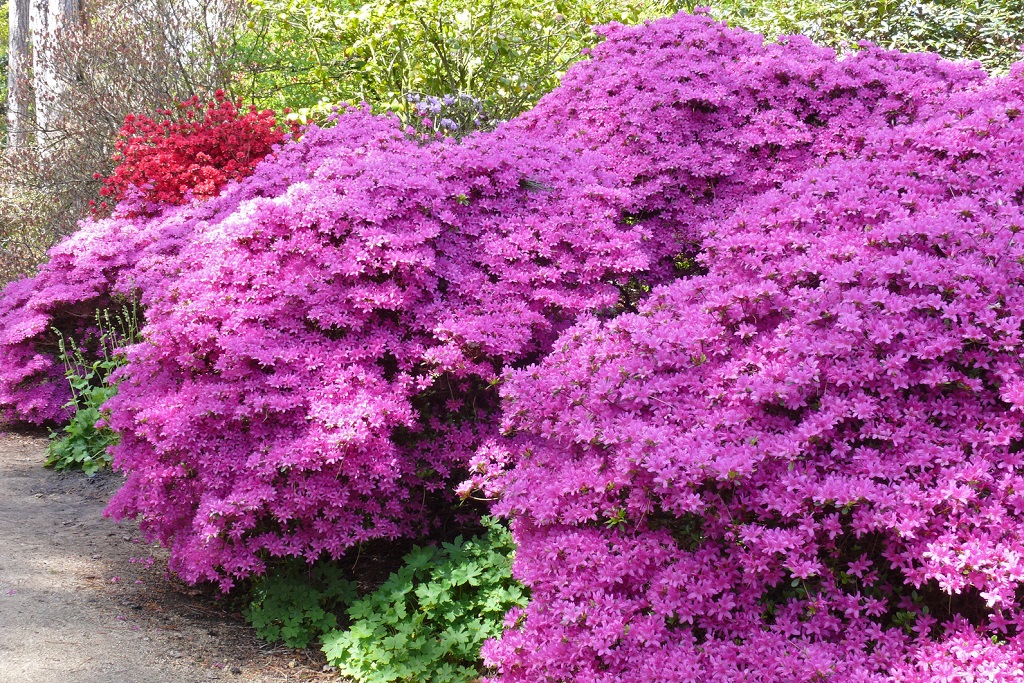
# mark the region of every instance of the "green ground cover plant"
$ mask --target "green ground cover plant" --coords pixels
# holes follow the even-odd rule
[[[526,589],[511,576],[511,564],[515,548],[510,532],[497,521],[484,519],[486,534],[468,539],[458,538],[439,547],[418,547],[404,557],[404,565],[377,590],[352,604],[347,613],[350,620],[348,627],[327,632],[323,637],[323,648],[329,660],[343,674],[363,683],[389,683],[393,681],[417,681],[421,683],[466,683],[480,677],[479,650],[484,641],[500,634],[504,617],[510,609],[525,607]]]
[[[357,597],[356,584],[344,577],[338,565],[322,561],[311,566],[300,560],[283,564],[254,581],[249,604],[242,613],[261,639],[271,643],[280,642],[291,648],[304,648],[317,642],[322,634],[338,627],[337,613],[343,612]]]

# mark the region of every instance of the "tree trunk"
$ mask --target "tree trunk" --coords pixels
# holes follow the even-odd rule
[[[35,92],[36,118],[36,125],[37,131],[45,131],[48,127],[48,114],[50,110],[47,93],[50,83],[55,80],[53,72],[47,70],[46,46],[48,42],[47,29],[48,13],[48,0],[30,0],[30,24],[32,47],[32,60],[33,82]]]
[[[10,149],[24,147],[28,141],[28,131],[30,126],[31,70],[31,58],[29,16],[29,8],[30,0],[9,0],[9,38],[7,83],[8,91],[7,114],[8,145]]]
[[[37,145],[43,152],[58,139],[62,126],[64,96],[68,85],[61,79],[57,61],[57,50],[63,34],[73,28],[80,15],[80,0],[31,0],[30,22],[33,45],[33,78],[35,90]]]

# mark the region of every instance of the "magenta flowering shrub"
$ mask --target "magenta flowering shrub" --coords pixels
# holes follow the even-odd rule
[[[589,59],[571,68],[560,87],[508,126],[522,135],[555,141],[570,153],[597,152],[607,159],[602,170],[627,192],[622,211],[651,234],[649,281],[662,281],[678,274],[673,262],[680,253],[697,249],[707,226],[726,218],[736,206],[832,156],[853,154],[863,143],[864,132],[880,125],[902,126],[921,119],[950,92],[978,85],[986,76],[977,66],[954,64],[928,54],[904,54],[871,48],[838,62],[833,51],[815,46],[803,36],[792,36],[782,44],[765,44],[763,36],[729,28],[704,16],[681,15],[640,26],[611,25],[597,28],[606,40],[593,49]]]
[[[791,435],[831,407],[808,388],[844,344],[827,315],[818,328],[785,326],[831,275],[823,266],[793,285],[816,225],[860,210],[880,227],[890,225],[884,191],[864,179],[908,172],[902,143],[923,146],[934,126],[936,173],[955,175],[942,126],[961,126],[949,105],[985,84],[980,69],[871,49],[843,61],[799,38],[777,46],[701,17],[683,15],[644,26],[603,28],[607,39],[531,112],[490,132],[425,145],[408,137],[397,120],[348,110],[324,129],[313,127],[212,200],[89,222],[35,278],[7,289],[0,305],[0,407],[23,420],[60,417],[45,337],[48,326],[104,297],[136,293],[145,308],[144,342],[130,349],[109,422],[122,436],[113,458],[128,480],[108,509],[117,518],[133,517],[171,549],[171,567],[188,581],[217,580],[224,587],[263,568],[269,556],[338,557],[360,541],[424,534],[451,513],[454,486],[466,479],[489,498],[503,487],[521,545],[519,571],[537,597],[490,653],[504,678],[741,680],[744,666],[764,680],[809,679],[833,666],[871,678],[888,662],[907,665],[908,631],[926,622],[923,607],[961,634],[936,641],[928,656],[974,651],[995,663],[984,636],[943,613],[927,578],[915,596],[895,589],[938,570],[891,560],[920,549],[912,543],[884,545],[888,528],[869,517],[861,549],[839,545],[853,521],[876,507],[887,521],[897,513],[823,475],[839,493],[818,502],[812,490],[834,458],[889,460],[885,430],[855,446],[857,425],[837,422],[807,437],[809,453]],[[903,254],[885,242],[858,252],[838,223],[822,240],[873,268]],[[522,431],[527,453],[501,441],[498,386],[505,370],[539,363],[513,378],[506,421]],[[941,205],[940,182],[925,174],[918,205]],[[945,609],[982,621],[991,609],[968,601]],[[946,435],[975,422],[966,411],[933,428]],[[871,386],[864,420],[890,404]],[[816,174],[836,180],[822,193],[805,187]],[[790,491],[772,478],[780,470],[806,488]],[[861,396],[859,369],[849,368],[849,394]],[[648,286],[687,276],[639,303]],[[845,357],[860,363],[861,339],[854,334]],[[877,415],[914,414],[911,399]],[[978,593],[1011,586],[977,580]],[[926,486],[930,470],[905,479]],[[890,471],[872,463],[870,480]],[[941,522],[946,509],[922,508]]]
[[[979,72],[931,60],[872,52],[844,63],[801,40],[785,47],[765,47],[759,39],[698,17],[682,17],[640,30],[612,30],[608,42],[529,115],[489,133],[424,146],[407,138],[396,120],[348,111],[325,129],[312,129],[241,185],[252,198],[202,224],[176,258],[176,272],[147,296],[147,342],[132,351],[119,396],[107,405],[123,438],[113,457],[129,479],[108,510],[116,517],[134,517],[172,549],[172,568],[187,580],[215,579],[223,586],[262,568],[268,555],[339,556],[359,541],[424,534],[443,517],[452,486],[465,477],[478,449],[496,437],[499,407],[494,385],[504,368],[536,361],[580,314],[630,306],[628,277],[666,278],[677,252],[699,243],[706,222],[833,150],[858,122],[905,126],[936,98],[979,82]]]
[[[289,188],[278,196],[256,197],[198,229],[176,259],[178,273],[147,304],[146,344],[134,348],[118,397],[110,401],[111,425],[124,434],[113,461],[130,476],[109,507],[112,515],[140,517],[143,527],[172,547],[172,567],[187,580],[219,579],[223,586],[262,567],[266,555],[337,555],[364,539],[418,535],[431,524],[433,496],[474,453],[480,433],[493,431],[497,395],[488,387],[505,363],[531,359],[582,311],[616,304],[615,280],[646,265],[640,233],[618,220],[618,193],[601,185],[592,156],[565,154],[555,146],[494,137],[483,152],[479,142],[426,148],[407,138],[397,120],[355,111],[336,118],[333,128],[311,130],[262,172],[286,174]]]
[[[56,330],[83,343],[92,335],[96,311],[107,308],[114,298],[134,299],[144,294],[150,298],[178,273],[176,259],[181,246],[189,241],[199,225],[233,211],[255,191],[268,196],[283,191],[290,179],[278,173],[267,177],[257,173],[253,185],[230,184],[222,196],[210,201],[180,207],[156,204],[141,195],[127,196],[110,218],[82,220],[79,231],[50,250],[49,259],[35,276],[8,284],[0,296],[0,420],[38,424],[64,421],[70,416],[64,406],[71,396],[58,355]]]
[[[505,426],[516,433],[515,467],[498,482],[505,488],[499,511],[513,515],[519,548],[515,573],[533,591],[531,604],[508,618],[508,632],[484,651],[502,681],[1018,681],[1024,679],[1024,463],[1022,333],[1024,326],[1024,73],[1018,68],[1010,78],[949,98],[913,126],[864,129],[860,148],[815,167],[745,203],[726,220],[706,229],[700,261],[707,273],[657,288],[636,312],[605,322],[590,317],[564,333],[542,363],[513,372],[504,391]]]
[[[38,424],[63,421],[70,417],[64,405],[71,397],[59,354],[53,327],[85,344],[92,333],[96,310],[108,307],[114,296],[130,297],[137,288],[135,267],[161,255],[173,254],[181,238],[180,225],[175,222],[140,224],[118,216],[100,221],[84,220],[79,231],[51,250],[50,259],[35,277],[10,283],[0,298],[0,419]]]

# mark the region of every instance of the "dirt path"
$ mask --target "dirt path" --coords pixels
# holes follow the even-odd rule
[[[90,479],[79,473],[59,474],[43,469],[46,439],[0,433],[0,683],[194,683],[216,679],[241,683],[339,680],[320,671],[323,663],[314,652],[296,652],[269,648],[257,640],[242,620],[218,607],[212,596],[165,578],[163,550],[146,544],[132,525],[118,525],[100,516],[106,501],[119,485],[118,476],[107,473]]]

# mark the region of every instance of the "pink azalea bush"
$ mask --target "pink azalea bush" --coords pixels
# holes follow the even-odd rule
[[[84,220],[79,231],[49,251],[50,259],[35,277],[9,283],[0,297],[0,418],[7,421],[40,424],[66,420],[70,415],[64,405],[71,398],[62,363],[58,357],[58,339],[52,330],[57,329],[82,343],[92,334],[96,310],[109,307],[115,297],[131,297],[138,289],[141,266],[173,256],[188,233],[188,223],[183,221],[141,222],[121,216],[100,221]]]
[[[616,192],[601,185],[592,157],[565,154],[555,146],[491,138],[485,156],[478,143],[437,148],[421,146],[406,137],[397,121],[354,111],[338,117],[333,128],[311,130],[262,171],[289,177],[288,189],[278,196],[256,197],[201,227],[176,257],[176,271],[159,293],[147,296],[146,343],[132,350],[118,397],[109,402],[112,427],[124,434],[113,461],[130,476],[108,509],[114,516],[138,516],[145,528],[172,547],[172,567],[188,580],[219,579],[223,586],[262,567],[266,556],[339,554],[362,540],[423,534],[437,517],[435,495],[475,450],[481,434],[493,429],[498,396],[490,387],[505,363],[533,359],[558,331],[585,309],[613,306],[619,295],[614,280],[645,265],[640,234],[617,221]],[[544,177],[544,190],[523,180]]]
[[[1024,324],[1024,72],[1018,67],[1010,77],[951,97],[914,125],[864,129],[860,149],[816,166],[747,202],[724,221],[707,226],[699,260],[707,273],[656,288],[638,311],[607,322],[590,317],[563,334],[543,363],[513,372],[503,392],[505,429],[515,433],[514,468],[504,478],[500,511],[513,517],[518,549],[516,573],[533,591],[529,607],[508,617],[508,632],[484,651],[502,681],[1024,681],[1024,429],[1024,367],[1021,362]]]
[[[17,332],[0,341],[0,355],[34,362],[3,362],[4,409],[29,420],[58,417],[53,360],[46,355],[47,328],[73,307],[94,306],[99,297],[136,292],[146,308],[145,343],[131,351],[109,424],[123,434],[113,457],[129,481],[110,505],[111,515],[138,517],[145,529],[172,547],[172,567],[188,580],[217,579],[227,588],[233,580],[261,570],[268,555],[338,556],[355,543],[374,538],[419,535],[435,523],[449,487],[461,479],[477,448],[497,437],[498,398],[493,386],[505,367],[536,361],[582,312],[630,309],[646,286],[673,278],[703,238],[702,228],[825,156],[848,154],[871,125],[906,125],[926,113],[932,100],[981,81],[981,72],[928,58],[869,51],[845,62],[801,39],[776,47],[702,17],[681,16],[640,29],[606,28],[607,40],[531,113],[490,133],[423,146],[405,135],[396,121],[352,110],[325,129],[313,128],[215,198],[143,216],[122,207],[117,217],[88,224],[35,279],[19,285],[5,298],[4,323]]]
[[[818,47],[802,36],[791,36],[781,44],[765,44],[762,36],[728,28],[702,16],[680,15],[635,27],[613,25],[597,28],[606,40],[566,75],[560,87],[507,127],[521,135],[555,141],[570,152],[597,152],[605,158],[603,169],[625,191],[623,214],[650,234],[650,283],[678,277],[679,255],[699,249],[707,225],[724,219],[739,205],[829,157],[857,153],[866,131],[881,125],[904,126],[922,118],[949,93],[984,81],[985,74],[975,66],[953,64],[925,54],[908,55],[871,48],[839,62],[831,50]]]
[[[339,557],[361,541],[423,535],[456,513],[456,496],[502,496],[497,511],[512,516],[519,549],[516,571],[534,597],[484,653],[502,681],[865,681],[1016,680],[1022,662],[1017,641],[1021,484],[1017,472],[1024,385],[1019,366],[1022,261],[1015,241],[1022,198],[1019,76],[992,82],[976,67],[870,48],[844,60],[797,37],[775,46],[701,16],[682,15],[640,27],[604,27],[605,41],[533,110],[491,132],[425,144],[392,119],[350,109],[281,148],[214,198],[146,213],[123,207],[109,219],[87,222],[34,278],[9,286],[0,299],[0,408],[8,419],[59,420],[64,399],[49,328],[73,329],[82,315],[114,296],[140,296],[145,311],[144,342],[130,349],[108,423],[122,435],[113,460],[128,480],[108,509],[170,546],[172,568],[188,581],[216,580],[226,589],[276,556]]]
[[[111,217],[98,220],[89,217],[80,223],[80,230],[53,248],[35,276],[8,284],[0,296],[0,420],[41,424],[63,421],[70,417],[64,405],[71,395],[58,354],[58,340],[54,329],[83,343],[92,333],[96,310],[106,308],[116,299],[132,299],[157,290],[177,274],[176,260],[182,246],[190,241],[197,227],[224,214],[230,214],[257,190],[264,195],[282,192],[288,181],[278,173],[266,178],[257,172],[253,185],[230,184],[222,196],[205,203],[192,203],[180,207],[154,203],[142,193],[129,194]]]

